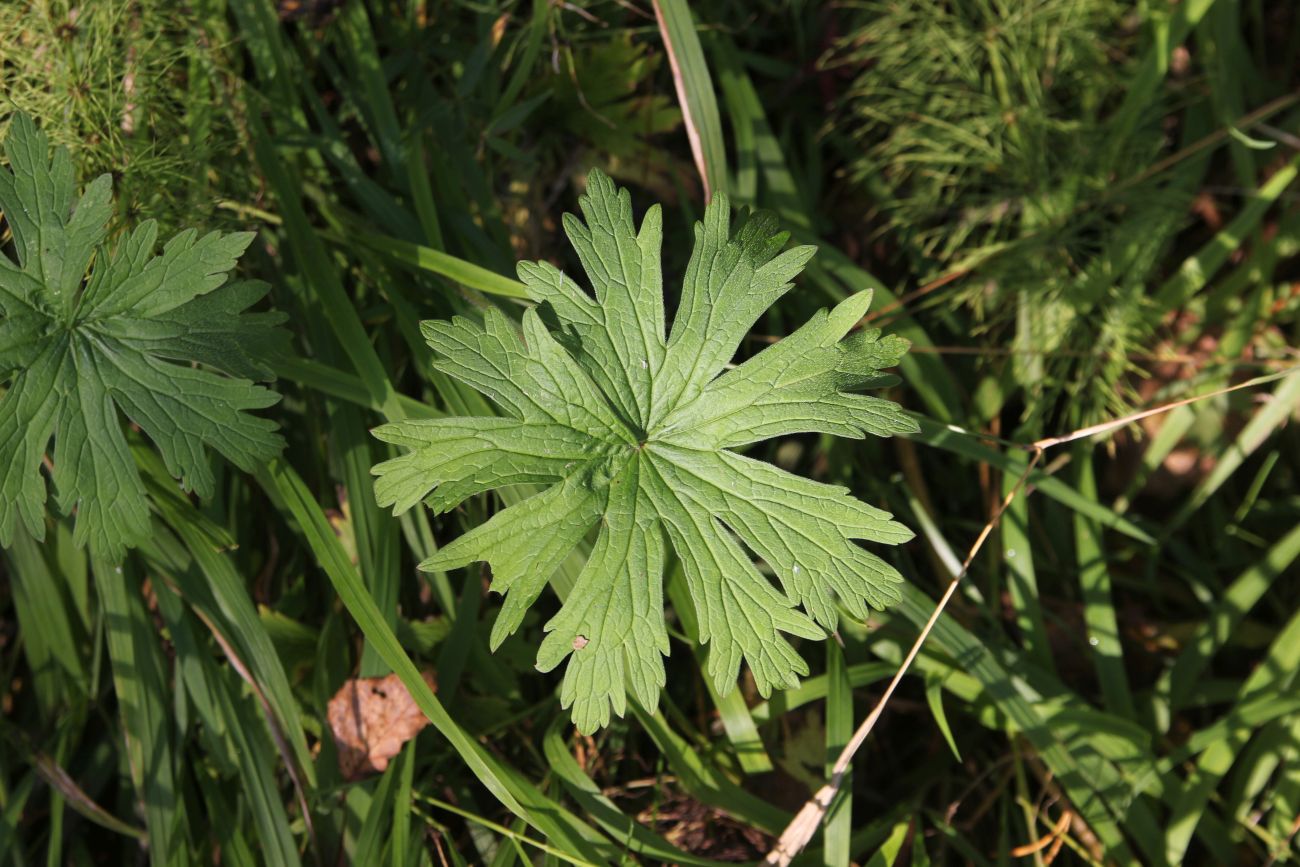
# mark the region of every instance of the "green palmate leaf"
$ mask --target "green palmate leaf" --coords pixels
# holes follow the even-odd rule
[[[660,261],[661,215],[655,206],[636,230],[629,195],[596,171],[580,204],[586,221],[567,215],[564,226],[596,291],[593,297],[548,263],[521,263],[518,274],[539,307],[524,312],[522,330],[494,307],[478,323],[464,318],[423,324],[440,369],[492,398],[508,417],[406,421],[377,428],[377,436],[411,451],[376,467],[378,501],[401,512],[422,500],[437,511],[448,511],[470,495],[513,484],[551,485],[463,535],[421,565],[441,571],[485,560],[505,601],[490,638],[494,647],[513,631],[559,565],[595,524],[601,526],[594,549],[541,646],[537,666],[545,672],[569,659],[561,695],[582,731],[591,731],[625,710],[627,688],[649,709],[656,705],[669,646],[664,620],[662,581],[669,545],[681,562],[719,693],[730,691],[742,660],[750,666],[761,694],[793,685],[808,668],[781,633],[817,639],[836,626],[837,603],[858,619],[898,598],[899,573],[855,540],[899,543],[913,535],[888,514],[854,499],[846,489],[804,479],[727,449],[797,432],[821,432],[856,438],[914,431],[917,425],[889,401],[852,392],[890,381],[879,371],[898,363],[907,341],[856,328],[869,304],[870,292],[857,294],[732,369],[726,370],[742,339],[761,314],[785,292],[814,251],[811,247],[784,248],[787,238],[769,214],[752,215],[733,227],[726,196],[717,194],[699,226],[671,335],[667,337]],[[756,567],[754,553],[774,572],[780,589]]]
[[[155,257],[156,224],[146,221],[109,251],[103,247],[112,212],[111,183],[107,174],[92,182],[77,201],[72,165],[65,149],[50,154],[48,141],[25,115],[14,119],[4,148],[10,166],[0,169],[0,201],[18,263],[0,252],[0,382],[8,387],[0,400],[0,544],[10,544],[20,518],[37,538],[43,537],[46,484],[40,471],[48,456],[58,505],[66,514],[76,510],[75,539],[100,557],[114,559],[148,532],[148,512],[143,485],[127,447],[120,414],[124,415],[156,443],[169,470],[186,489],[209,495],[214,482],[206,451],[210,447],[244,469],[277,453],[282,444],[273,423],[245,412],[271,405],[278,395],[249,381],[270,376],[257,359],[279,336],[277,314],[242,314],[268,291],[264,284],[225,282],[253,235],[182,232]]]

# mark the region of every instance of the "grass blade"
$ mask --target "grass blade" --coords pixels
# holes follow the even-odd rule
[[[1096,523],[1076,513],[1074,517],[1077,561],[1088,639],[1105,703],[1112,712],[1127,718],[1134,718],[1135,711],[1126,672],[1117,615],[1115,611],[1111,579],[1100,528]],[[1085,443],[1076,448],[1077,482],[1079,493],[1094,502],[1098,499],[1090,446]]]
[[[267,863],[294,865],[300,863],[297,847],[274,775],[275,759],[264,722],[248,709],[246,700],[240,696],[227,672],[220,671],[214,663],[211,651],[200,642],[192,618],[187,617],[181,598],[163,581],[156,589],[160,612],[176,647],[180,670],[186,672],[185,685],[198,702],[211,701],[210,718],[214,724],[213,735],[228,739],[230,753],[237,761],[241,789],[249,798],[253,822],[262,844],[261,854]],[[165,549],[173,568],[185,569],[184,553],[178,545]]]
[[[726,156],[720,116],[713,84],[687,0],[652,0],[655,14],[673,72],[674,83],[697,169],[702,182],[706,201],[718,190],[724,190],[727,182]]]
[[[528,300],[528,295],[522,283],[462,259],[429,247],[374,233],[359,232],[352,237],[362,244],[405,266],[444,277],[458,284],[484,293],[506,298]]]
[[[852,737],[854,727],[853,696],[843,649],[834,637],[826,642],[827,669],[826,676],[827,697],[825,727],[826,753],[825,774],[832,775],[836,759]],[[824,824],[823,864],[827,867],[848,867],[852,857],[852,779],[851,771],[846,775],[840,791],[828,809]]]
[[[150,862],[157,867],[186,864],[187,821],[173,757],[168,686],[161,649],[137,587],[132,589],[123,566],[97,559],[91,566],[102,610],[131,779],[144,804]]]

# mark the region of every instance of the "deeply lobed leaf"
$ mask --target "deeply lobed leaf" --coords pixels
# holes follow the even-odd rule
[[[568,215],[563,222],[593,289],[592,295],[549,263],[520,263],[518,274],[539,306],[525,312],[521,329],[492,307],[480,323],[461,318],[423,325],[438,368],[494,400],[507,417],[439,419],[382,426],[376,436],[410,451],[375,467],[377,500],[400,513],[422,500],[441,513],[476,493],[524,483],[550,486],[459,537],[421,565],[441,571],[485,560],[505,601],[492,633],[493,648],[515,630],[556,569],[593,527],[600,526],[595,546],[559,613],[546,624],[537,667],[548,672],[568,660],[560,697],[582,731],[590,732],[626,710],[627,692],[652,709],[665,680],[662,657],[669,652],[661,586],[670,548],[681,563],[709,656],[708,669],[720,693],[732,689],[742,661],[750,666],[761,694],[792,686],[808,668],[784,635],[817,639],[836,626],[840,607],[858,619],[898,598],[899,573],[857,542],[900,543],[913,535],[888,514],[853,498],[847,489],[810,481],[729,449],[801,431],[858,438],[917,429],[895,403],[853,392],[890,381],[880,370],[895,365],[908,346],[903,340],[856,328],[870,302],[870,291],[853,296],[731,370],[725,370],[744,336],[766,309],[785,293],[815,250],[809,246],[783,250],[788,239],[769,214],[754,214],[734,225],[725,195],[716,195],[699,226],[671,334],[666,332],[661,265],[662,217],[654,206],[637,229],[628,193],[596,170],[580,203],[584,219]],[[756,554],[778,583],[759,569]]]
[[[116,558],[148,532],[149,518],[145,493],[122,428],[122,414],[157,444],[169,470],[187,490],[210,495],[214,482],[207,451],[212,448],[245,470],[277,453],[283,444],[272,422],[247,413],[273,404],[279,396],[250,380],[270,377],[259,358],[282,339],[278,315],[242,313],[266,294],[265,284],[225,282],[253,235],[182,232],[155,257],[156,225],[147,221],[121,240],[110,254],[104,245],[112,210],[110,177],[95,179],[76,202],[75,180],[66,150],[50,151],[48,141],[25,115],[15,117],[4,146],[9,168],[0,168],[0,205],[12,235],[17,262],[0,252],[0,382],[8,385],[0,401],[0,544],[9,545],[20,521],[38,538],[44,538],[46,487],[40,468],[49,459],[59,509],[77,514],[74,538],[101,557]]]

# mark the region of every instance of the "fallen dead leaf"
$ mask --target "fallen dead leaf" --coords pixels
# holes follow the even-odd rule
[[[369,774],[383,772],[405,744],[429,723],[396,673],[383,677],[349,679],[330,700],[328,706],[328,719],[339,754],[340,771],[347,780],[356,780]],[[432,672],[424,672],[424,680],[436,691],[436,683]]]

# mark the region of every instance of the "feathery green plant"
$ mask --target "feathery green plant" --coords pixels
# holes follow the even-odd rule
[[[215,203],[224,191],[240,196],[249,175],[247,149],[238,145],[239,102],[231,97],[238,86],[223,48],[229,36],[214,0],[200,0],[185,7],[167,0],[21,0],[0,5],[0,135],[17,112],[30,114],[55,144],[68,148],[78,177],[113,176],[122,222],[132,225],[146,218],[157,219],[166,233],[213,219]]]
[[[1074,187],[1098,182],[1086,172],[1101,147],[1104,132],[1096,122],[1106,101],[1122,91],[1123,71],[1109,53],[1116,48],[1097,36],[1117,32],[1126,6],[1107,0],[1033,0],[1004,15],[1000,5],[963,0],[926,0],[905,4],[878,2],[854,4],[856,26],[824,63],[859,71],[844,96],[837,132],[853,143],[856,155],[845,167],[852,181],[876,186],[883,194],[876,199],[892,229],[905,235],[918,263],[949,264],[973,250],[1017,238],[1025,227],[1054,218],[1053,211],[1085,192]]]
[[[823,64],[857,71],[841,102],[833,139],[843,147],[848,178],[870,190],[900,256],[919,283],[951,271],[971,272],[967,280],[935,297],[962,301],[975,313],[975,327],[1012,344],[1014,379],[1035,399],[1033,413],[1050,412],[1061,394],[1072,394],[1079,422],[1122,412],[1134,400],[1123,384],[1133,369],[1126,356],[1147,343],[1161,315],[1143,302],[1143,286],[1169,238],[1185,223],[1191,189],[1167,183],[1164,173],[1127,186],[1116,185],[1152,163],[1167,143],[1164,131],[1152,121],[1121,131],[1107,117],[1127,91],[1132,73],[1122,59],[1132,51],[1123,23],[1129,7],[1111,0],[1038,0],[1009,7],[970,0],[855,4],[854,27]],[[1157,91],[1149,117],[1166,97]]]
[[[656,205],[636,230],[629,193],[595,170],[580,203],[586,222],[567,214],[564,225],[595,291],[595,299],[550,263],[521,263],[518,274],[542,308],[525,311],[522,338],[501,311],[488,307],[482,325],[466,318],[423,323],[423,333],[438,356],[436,367],[488,396],[508,413],[507,418],[454,418],[385,424],[375,434],[412,451],[375,467],[377,501],[402,513],[424,499],[437,513],[449,510],[472,494],[512,485],[548,483],[552,486],[464,534],[422,563],[423,570],[447,570],[485,559],[493,568],[493,588],[507,597],[491,635],[494,648],[514,631],[557,567],[596,523],[601,529],[594,550],[538,652],[538,668],[548,672],[569,657],[561,696],[581,731],[590,732],[626,710],[625,680],[644,707],[656,707],[669,646],[662,611],[666,534],[683,567],[717,692],[729,693],[743,659],[750,667],[761,695],[793,686],[808,667],[780,633],[816,639],[837,625],[836,600],[857,619],[897,598],[898,572],[853,540],[899,543],[913,535],[887,513],[856,500],[843,488],[807,480],[732,451],[762,440],[808,430],[856,438],[916,431],[916,425],[895,403],[850,392],[890,382],[880,371],[899,362],[907,341],[871,330],[855,330],[871,300],[870,291],[856,294],[731,370],[725,370],[747,330],[788,289],[816,248],[803,246],[782,252],[788,238],[770,214],[756,213],[733,227],[726,196],[716,195],[700,225],[671,334],[666,337],[661,265],[662,217]],[[742,541],[777,574],[783,594],[755,567]]]
[[[597,40],[584,42],[565,50],[562,68],[540,78],[533,90],[549,89],[550,95],[544,109],[555,121],[556,134],[551,147],[571,159],[575,140],[581,143],[612,177],[625,179],[662,194],[674,193],[672,175],[677,169],[670,151],[656,144],[654,138],[671,131],[681,124],[681,113],[668,94],[656,91],[653,87],[663,56],[652,52],[644,41],[634,41],[627,31]]]

